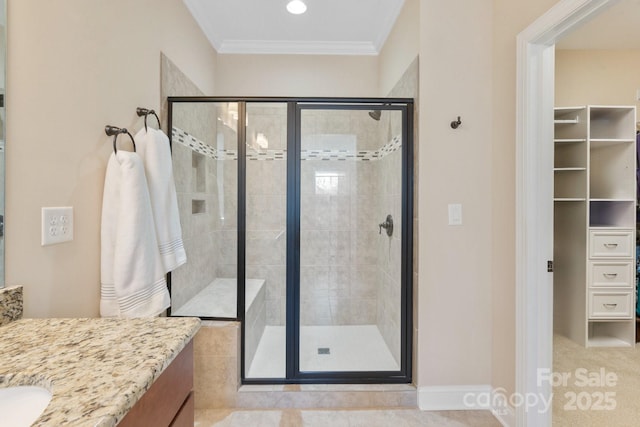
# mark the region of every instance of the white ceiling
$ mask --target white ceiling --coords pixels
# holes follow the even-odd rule
[[[573,31],[556,44],[557,49],[640,49],[640,0],[622,0],[579,28]]]
[[[286,5],[289,0],[183,0],[187,7],[218,53],[325,54],[374,55],[379,53],[401,10],[404,0],[304,0],[307,5],[307,12],[301,15],[292,15],[286,11]]]

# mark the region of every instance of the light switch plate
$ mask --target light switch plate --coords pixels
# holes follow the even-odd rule
[[[50,245],[69,241],[73,240],[73,207],[42,207],[42,214],[41,242],[42,246]]]
[[[448,207],[448,212],[449,222],[448,220],[449,225],[462,225],[462,205],[460,204],[449,204]]]

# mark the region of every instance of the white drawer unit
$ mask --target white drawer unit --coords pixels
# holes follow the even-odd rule
[[[589,319],[628,319],[632,318],[633,310],[633,293],[630,291],[589,291]]]
[[[634,285],[634,261],[624,261],[620,262],[612,261],[591,261],[589,265],[588,286],[595,288],[609,288],[613,287],[620,288],[632,288]]]
[[[635,246],[635,238],[633,230],[595,230],[591,229],[589,237],[589,250],[590,258],[594,259],[601,258],[626,258],[633,259],[633,255]]]

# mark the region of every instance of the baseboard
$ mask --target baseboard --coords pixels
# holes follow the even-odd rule
[[[470,385],[462,386],[446,386],[418,387],[418,405],[421,410],[435,411],[436,410],[474,410],[483,409],[488,410],[492,408],[490,407],[492,388],[488,385]],[[486,396],[486,399],[481,398],[480,396]]]
[[[465,386],[444,386],[422,387],[418,387],[418,405],[419,409],[429,411],[456,410],[489,410],[498,420],[504,427],[513,427],[516,425],[515,420],[515,410],[510,406],[503,406],[504,399],[497,399],[495,395],[504,396],[504,391],[500,389],[494,389],[489,385],[467,385]]]

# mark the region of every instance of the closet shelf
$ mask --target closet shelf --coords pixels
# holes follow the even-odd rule
[[[592,202],[634,202],[637,200],[634,198],[590,198],[589,200]]]
[[[576,113],[582,111],[586,109],[586,106],[575,106],[571,107],[555,107],[553,111],[557,114],[561,114]]]
[[[579,120],[577,116],[575,119],[556,119],[554,120],[554,124],[578,124],[579,122]]]
[[[591,347],[632,347],[632,344],[622,339],[611,336],[591,336],[588,340],[588,346]]]
[[[611,144],[628,143],[632,143],[636,141],[635,139],[627,138],[600,138],[594,139],[593,137],[590,141],[592,145],[607,145]]]
[[[586,142],[586,138],[565,138],[561,139],[554,139],[554,142],[559,144],[560,143],[582,143]]]
[[[627,105],[590,105],[591,117],[592,121],[594,119],[600,118],[601,116],[610,117],[612,114],[619,113],[625,114],[629,112],[631,107]]]
[[[554,168],[554,172],[574,171],[586,171],[586,167],[563,167],[559,168]]]
[[[586,200],[586,198],[554,198],[554,202],[585,202]]]

